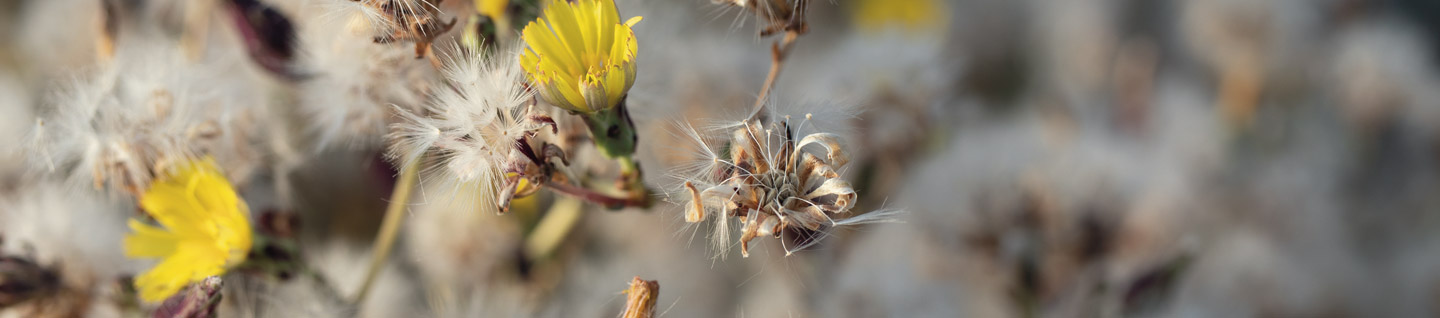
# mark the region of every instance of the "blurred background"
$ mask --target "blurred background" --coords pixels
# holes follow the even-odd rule
[[[340,300],[359,287],[393,181],[394,169],[382,156],[390,106],[422,107],[426,89],[409,87],[437,76],[426,59],[413,59],[413,46],[376,44],[367,37],[339,36],[347,24],[333,17],[347,1],[263,0],[294,23],[298,60],[313,77],[298,81],[276,80],[253,62],[221,1],[199,0],[0,0],[0,228],[4,255],[27,257],[59,274],[60,293],[0,306],[0,317],[128,317],[137,314],[122,281],[150,264],[124,258],[120,245],[125,219],[138,214],[133,200],[57,174],[37,158],[40,123],[60,115],[78,83],[129,61],[106,54],[149,39],[175,39],[200,62],[173,67],[178,72],[209,69],[198,91],[252,109],[242,143],[251,146],[230,169],[260,228],[281,229],[309,270],[286,279],[232,275],[226,281],[221,317],[614,317],[623,309],[625,284],[635,275],[661,284],[657,314],[684,317],[1440,317],[1440,86],[1440,1],[1420,0],[810,0],[807,33],[797,39],[771,96],[777,112],[828,116],[817,128],[844,135],[853,161],[843,173],[860,195],[854,214],[888,207],[906,210],[896,222],[836,229],[817,245],[787,256],[777,240],[758,240],[749,257],[714,258],[705,237],[710,227],[685,224],[678,198],[662,197],[654,208],[611,211],[589,206],[545,254],[530,253],[531,236],[556,200],[548,193],[517,203],[517,213],[498,215],[416,203],[398,246],[368,302],[351,309]],[[675,123],[731,118],[749,111],[771,66],[772,37],[758,36],[765,22],[727,0],[616,0],[622,18],[638,15],[639,76],[627,102],[640,132],[639,155],[648,185],[669,190],[677,183],[665,173],[691,159]],[[465,23],[473,4],[454,0],[441,2],[440,11]],[[437,37],[436,47],[451,45],[463,34],[458,28]],[[516,1],[511,10],[536,10],[531,2]]]

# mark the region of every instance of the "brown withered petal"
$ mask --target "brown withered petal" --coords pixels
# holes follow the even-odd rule
[[[834,169],[842,168],[848,163],[849,159],[839,141],[840,137],[838,135],[827,133],[816,133],[805,136],[794,148],[801,151],[807,146],[813,144],[822,146],[827,150],[826,157],[826,162]]]

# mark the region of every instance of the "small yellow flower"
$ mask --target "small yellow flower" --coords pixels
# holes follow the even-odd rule
[[[530,81],[535,83],[541,96],[550,103],[575,112],[590,113],[615,107],[634,83],[636,68],[637,43],[632,28],[642,17],[634,17],[621,24],[617,10],[612,0],[580,0],[570,3],[563,0],[550,0],[541,17],[527,25],[521,34],[530,47],[518,58]]]
[[[187,285],[211,276],[217,276],[244,260],[252,245],[252,233],[248,218],[248,208],[219,170],[213,160],[207,159],[182,164],[153,183],[140,199],[140,206],[164,228],[131,219],[128,224],[133,232],[124,238],[125,255],[132,258],[164,258],[159,264],[135,279],[135,286],[144,302],[159,302],[174,294]]]
[[[883,30],[889,27],[898,27],[907,31],[932,31],[944,28],[948,22],[947,7],[939,0],[858,0],[852,8],[852,19],[862,30],[873,31]]]

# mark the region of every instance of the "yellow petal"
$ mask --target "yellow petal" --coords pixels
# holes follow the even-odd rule
[[[137,258],[155,258],[164,257],[174,253],[179,241],[179,236],[168,231],[131,219],[128,224],[133,233],[126,235],[123,242],[126,257]]]
[[[191,248],[182,248],[150,270],[136,277],[134,283],[143,301],[150,303],[160,302],[173,295],[189,283],[211,276],[223,274],[223,260],[218,260],[204,251]]]

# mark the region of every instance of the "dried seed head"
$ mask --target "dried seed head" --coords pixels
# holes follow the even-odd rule
[[[739,241],[742,255],[749,257],[749,241],[764,236],[780,237],[793,231],[822,232],[807,239],[797,246],[785,246],[786,255],[815,243],[824,236],[824,232],[836,226],[889,220],[894,211],[885,211],[846,218],[856,203],[857,193],[837,172],[850,161],[838,135],[818,132],[797,136],[797,131],[805,124],[792,125],[788,117],[767,116],[782,119],[767,126],[757,119],[746,120],[736,125],[723,125],[716,133],[731,136],[722,151],[716,151],[714,143],[702,137],[703,133],[686,124],[687,134],[700,144],[700,154],[709,156],[680,177],[685,180],[683,198],[687,199],[685,215],[686,222],[699,222],[713,215],[718,222],[712,239],[718,254],[722,257],[729,246],[730,217],[739,221],[741,235]]]
[[[452,17],[447,21],[441,17],[441,11],[437,5],[444,0],[352,0],[372,9],[379,14],[385,33],[373,38],[375,43],[408,42],[414,42],[416,58],[424,57],[437,37],[453,28],[456,22],[456,18]]]
[[[298,60],[312,76],[300,84],[298,107],[312,124],[308,126],[318,145],[313,151],[318,152],[336,147],[369,149],[380,145],[389,127],[400,119],[393,110],[398,106],[415,113],[423,110],[424,96],[442,88],[436,84],[437,72],[429,61],[415,59],[407,47],[374,44],[372,39],[376,34],[392,32],[386,25],[383,12],[362,3],[345,0],[331,0],[324,6],[307,7],[297,15],[302,22],[299,35],[303,46]]]
[[[483,206],[497,206],[503,199],[502,192],[509,179],[529,175],[531,158],[543,153],[545,149],[531,149],[526,141],[554,121],[530,106],[531,92],[525,88],[521,71],[513,61],[518,51],[518,46],[485,58],[458,52],[449,58],[444,72],[449,88],[436,91],[424,115],[401,109],[402,122],[393,126],[393,131],[388,137],[391,143],[389,156],[406,166],[420,159],[422,177],[432,182],[451,183],[457,188],[469,187],[480,192],[476,204]]]
[[[77,183],[92,182],[97,189],[103,186],[133,193],[147,188],[151,179],[171,163],[200,157],[208,154],[220,159],[220,164],[241,179],[258,163],[257,154],[250,147],[248,133],[255,130],[257,112],[266,104],[257,97],[259,88],[232,73],[239,63],[226,64],[214,61],[187,62],[180,50],[167,42],[147,42],[141,37],[118,48],[115,60],[95,73],[79,79],[58,93],[52,100],[53,111],[38,121],[31,139],[36,168],[66,176]]]

